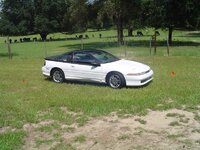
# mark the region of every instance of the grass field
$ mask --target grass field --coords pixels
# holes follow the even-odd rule
[[[147,109],[158,110],[185,107],[189,109],[193,109],[200,104],[200,56],[200,34],[197,32],[174,31],[174,44],[170,49],[170,56],[167,56],[166,47],[166,42],[167,32],[160,30],[161,36],[158,37],[158,42],[157,55],[149,56],[149,36],[139,37],[125,37],[125,46],[118,46],[115,38],[116,34],[114,30],[109,31],[91,32],[83,33],[89,35],[90,39],[78,40],[72,39],[76,35],[62,34],[52,34],[48,36],[53,38],[56,41],[42,42],[15,43],[11,44],[13,55],[13,59],[8,61],[7,54],[7,50],[4,37],[0,37],[0,149],[20,149],[23,144],[26,133],[22,129],[25,124],[30,123],[37,123],[43,120],[56,120],[65,124],[71,124],[75,122],[82,125],[87,121],[89,117],[101,116],[106,115],[112,112],[117,112],[121,115],[126,114],[145,114]],[[44,78],[41,74],[41,68],[43,64],[43,57],[58,54],[75,49],[80,49],[82,41],[85,48],[103,49],[112,53],[122,58],[126,58],[139,61],[149,65],[154,71],[154,81],[145,87],[139,88],[125,88],[118,90],[111,89],[105,85],[101,85],[88,83],[66,82],[63,84],[56,84]],[[60,109],[61,107],[65,107],[69,110],[80,114],[78,118],[74,118],[73,115],[64,115]],[[147,36],[154,32],[151,29],[143,31]],[[2,132],[6,127],[11,129],[7,132]],[[102,33],[102,39],[98,37],[99,33]],[[19,39],[19,37],[12,37],[12,39]],[[32,37],[38,36],[34,34]],[[95,37],[92,38],[93,33]]]

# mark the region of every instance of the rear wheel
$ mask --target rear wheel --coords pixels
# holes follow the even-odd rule
[[[53,70],[52,74],[52,78],[54,82],[58,83],[62,83],[64,80],[65,79],[63,71],[59,69],[54,69],[56,70]]]
[[[116,72],[114,73],[109,74],[107,78],[107,82],[109,86],[115,89],[121,88],[125,86],[125,80],[122,74]]]

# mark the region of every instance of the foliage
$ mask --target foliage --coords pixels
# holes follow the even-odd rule
[[[101,4],[102,5],[101,9],[100,7],[99,10],[97,14],[97,18],[96,21],[99,28],[107,28],[113,25],[113,15],[114,7],[112,2],[110,1],[106,1]]]
[[[1,2],[2,11],[1,14],[0,27],[0,31],[2,34],[9,35],[9,34],[14,35],[19,35],[19,34],[23,35],[29,33],[33,31],[33,19],[34,9],[33,4],[31,0],[22,1],[18,0],[14,2],[12,1],[14,0],[5,0]]]
[[[40,34],[43,40],[45,40],[47,35],[52,32],[62,31],[61,30],[61,23],[63,19],[63,15],[66,10],[66,4],[65,0],[42,0],[44,1],[37,0],[31,1],[33,0],[22,0],[24,1],[18,0],[14,2],[12,1],[14,0],[5,0],[1,2],[2,10],[0,22],[0,32],[5,35],[24,35],[29,34],[34,32]]]
[[[137,19],[141,12],[140,9],[141,8],[139,0],[134,1],[130,0],[106,0],[104,1],[103,2],[103,6],[99,11],[97,19],[98,23],[102,25],[99,26],[103,27],[105,26],[105,22],[106,23],[112,22],[109,20],[112,20],[116,26],[117,27],[118,43],[122,45],[123,45],[124,41],[123,40],[123,30],[125,26],[128,26],[128,28],[132,29],[133,27],[132,23]]]
[[[81,32],[86,31],[87,27],[88,10],[87,8],[86,1],[87,0],[79,0],[73,1],[75,0],[70,0],[69,3],[69,11],[65,14],[64,21],[64,27],[66,31],[75,32]]]
[[[137,29],[146,27],[165,28],[169,28],[169,42],[172,43],[172,35],[173,29],[181,28],[184,29],[198,29],[200,26],[200,5],[198,0],[127,0],[97,0],[93,1],[83,0],[23,0],[16,0],[14,4],[12,0],[5,0],[1,2],[2,11],[0,15],[0,33],[6,35],[23,35],[33,33],[39,33],[44,41],[48,34],[54,32],[81,32],[86,31],[89,26],[98,30],[100,29],[109,28],[114,25],[117,27],[117,33],[118,43],[122,45],[124,43],[123,36],[124,38],[123,32],[124,28],[128,28],[128,35],[132,36],[133,29]]]
[[[98,29],[96,30],[102,29],[102,24],[104,29],[104,26],[105,28],[108,27],[103,25],[106,24],[107,25],[109,24],[109,20],[105,20],[105,23],[104,22],[103,24],[101,19],[98,19],[102,17],[99,17],[99,13],[102,13],[102,11],[101,11],[103,8],[104,1],[102,0],[96,0],[92,3],[89,3],[88,6],[88,26],[89,28]]]
[[[168,39],[171,46],[172,40],[172,33],[174,28],[189,29],[195,29],[197,28],[199,24],[199,20],[200,12],[198,8],[199,8],[199,3],[195,0],[144,0],[143,2],[144,10],[143,8],[144,14],[144,19],[143,19],[146,26],[149,26],[157,28],[169,28],[169,37]]]
[[[45,0],[41,1],[39,0],[35,0],[34,3],[35,7],[35,11],[34,30],[35,32],[40,34],[43,40],[46,40],[46,37],[49,33],[54,32],[63,31],[61,30],[61,26],[63,19],[63,14],[65,13],[67,6],[66,8],[66,4],[65,0]]]

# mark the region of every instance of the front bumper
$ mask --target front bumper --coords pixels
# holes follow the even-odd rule
[[[125,77],[126,81],[126,85],[129,86],[142,86],[152,81],[153,79],[153,72],[151,69],[151,71],[143,75],[137,76],[130,76],[126,75]]]

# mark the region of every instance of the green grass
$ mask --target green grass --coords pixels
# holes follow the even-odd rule
[[[134,120],[137,121],[141,124],[145,125],[147,122],[146,121],[141,119],[142,118],[138,118]]]
[[[56,123],[51,123],[53,124],[49,124],[41,127],[35,130],[38,130],[36,131],[47,132],[51,132],[59,128],[60,126]]]
[[[195,129],[191,131],[193,132],[191,133],[200,133],[200,129]]]
[[[90,38],[82,40],[85,48],[90,48],[103,49],[112,53],[124,59],[126,50],[126,58],[144,63],[152,67],[154,74],[154,81],[147,86],[139,88],[125,88],[118,90],[112,89],[104,85],[88,84],[83,84],[70,82],[66,82],[62,84],[56,84],[51,81],[45,79],[41,74],[41,68],[43,64],[43,57],[51,55],[56,55],[71,50],[81,48],[81,40],[69,40],[76,35],[60,34],[56,34],[48,35],[58,39],[57,41],[41,42],[15,43],[11,45],[13,56],[13,60],[8,60],[6,46],[4,42],[5,38],[0,37],[0,127],[4,127],[9,126],[21,129],[25,123],[36,123],[42,120],[51,119],[68,124],[77,123],[82,125],[87,121],[87,117],[106,115],[112,112],[117,111],[122,114],[126,113],[137,114],[144,114],[147,109],[161,109],[180,108],[184,105],[189,108],[199,105],[200,101],[200,74],[199,70],[200,62],[200,36],[195,32],[186,32],[174,31],[174,44],[170,49],[170,57],[167,56],[165,43],[168,32],[160,30],[161,36],[158,37],[159,43],[156,56],[149,56],[149,36],[139,37],[125,37],[126,46],[118,46],[116,39],[112,36],[116,36],[116,31],[112,30],[111,31],[87,32]],[[71,111],[84,113],[83,115],[75,117],[63,114],[60,110],[61,107],[66,107]],[[12,142],[20,143],[21,139],[17,138],[14,142],[11,136],[6,137]],[[38,112],[49,112],[53,115],[40,116]],[[147,30],[142,31],[147,35],[153,34],[153,30]],[[104,37],[100,39],[97,35],[101,32]],[[91,38],[94,33],[96,38]],[[14,39],[20,37],[11,37]]]
[[[167,138],[175,140],[178,138],[184,137],[184,135],[182,134],[169,134],[167,137]]]
[[[74,142],[84,143],[86,141],[86,137],[83,135],[79,135],[78,137],[77,135],[74,139]]]
[[[57,145],[53,148],[50,149],[52,150],[78,150],[75,148],[70,144],[65,144],[61,143]]]
[[[130,139],[130,135],[126,134],[122,134],[124,135],[120,135],[117,139],[123,141],[129,139]]]
[[[0,134],[0,149],[3,150],[12,150],[10,149],[20,150],[23,142],[24,142],[23,139],[25,137],[25,133],[23,132],[10,132],[6,133]]]
[[[185,117],[185,115],[176,113],[169,113],[165,116],[170,117],[176,117],[181,118]]]
[[[168,125],[171,126],[180,126],[179,122],[177,121],[173,121],[175,122],[172,122]]]
[[[43,144],[48,145],[52,144],[54,141],[50,139],[51,140],[46,139],[44,140],[40,140],[38,138],[35,142],[36,144],[35,148],[39,148],[39,146]]]

